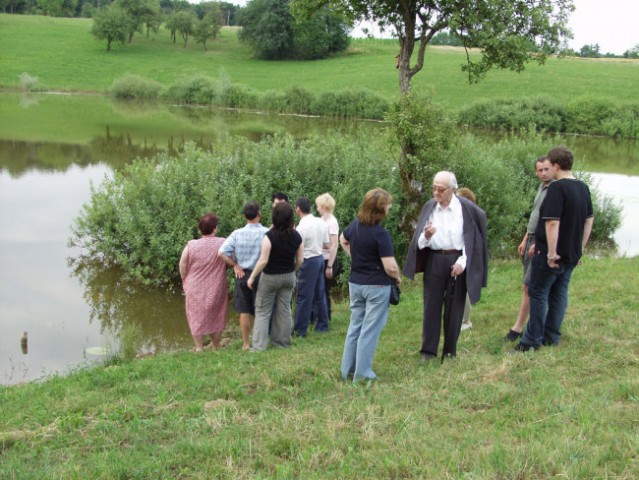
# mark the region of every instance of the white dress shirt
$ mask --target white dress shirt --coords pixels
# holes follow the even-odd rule
[[[463,235],[463,216],[461,203],[456,195],[453,195],[449,204],[446,208],[442,208],[439,202],[432,211],[429,221],[436,229],[435,234],[428,240],[426,239],[423,230],[420,234],[418,241],[418,245],[419,249],[429,248],[433,250],[461,250],[462,254],[455,263],[465,269],[466,265],[466,256]]]

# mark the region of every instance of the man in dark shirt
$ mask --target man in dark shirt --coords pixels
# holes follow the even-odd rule
[[[515,350],[522,351],[537,349],[542,345],[558,345],[561,334],[561,328],[568,302],[568,286],[573,269],[578,263],[591,232],[593,221],[593,209],[589,190],[587,186],[572,175],[573,156],[571,151],[564,147],[557,147],[549,152],[548,156],[553,168],[555,180],[549,187],[546,197],[540,209],[540,218],[535,233],[535,250],[531,265],[531,274],[529,287],[530,301],[530,316],[525,333]]]

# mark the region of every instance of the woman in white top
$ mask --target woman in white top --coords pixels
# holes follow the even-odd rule
[[[335,284],[335,276],[339,273],[337,259],[337,254],[339,242],[339,225],[337,220],[333,213],[336,203],[333,197],[328,193],[324,193],[315,199],[317,210],[326,225],[329,236],[329,248],[323,250],[323,255],[325,267],[325,290],[327,307],[329,322],[331,318],[331,306],[330,293],[329,289]]]

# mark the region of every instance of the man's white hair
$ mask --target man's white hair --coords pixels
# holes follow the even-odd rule
[[[458,187],[458,185],[455,174],[449,171],[439,171],[435,176],[435,178],[439,177],[445,180],[449,188],[455,189],[455,191]]]

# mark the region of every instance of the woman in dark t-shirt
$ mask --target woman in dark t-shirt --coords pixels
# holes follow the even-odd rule
[[[255,306],[255,321],[252,340],[252,350],[266,350],[270,338],[271,346],[286,347],[290,345],[292,321],[291,310],[291,304],[292,292],[296,282],[295,271],[301,264],[303,260],[303,247],[301,235],[294,229],[294,219],[292,207],[287,203],[279,203],[273,208],[272,221],[272,227],[265,235],[262,241],[261,255],[247,282],[248,288],[253,288],[256,280],[259,275]],[[273,318],[269,335],[269,324],[272,314]]]
[[[341,369],[342,377],[346,380],[352,377],[354,382],[364,379],[372,380],[377,376],[372,369],[372,362],[379,337],[387,321],[389,309],[390,285],[394,282],[401,284],[400,271],[394,255],[393,245],[388,231],[379,224],[386,216],[391,206],[392,198],[390,194],[382,189],[377,188],[368,192],[365,196],[356,219],[345,229],[340,237],[340,242],[345,251],[351,256],[351,274],[349,278],[349,284],[351,319],[346,337]]]

